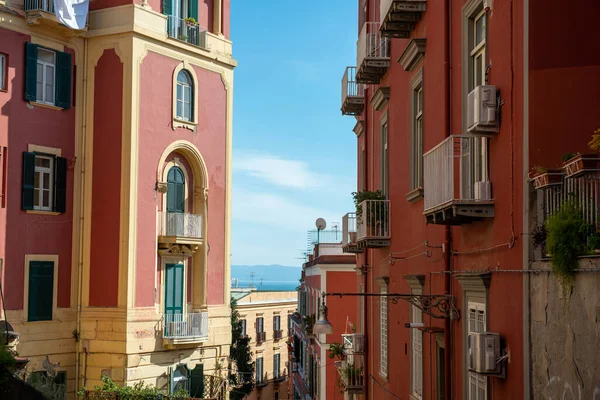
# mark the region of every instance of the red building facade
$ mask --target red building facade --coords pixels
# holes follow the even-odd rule
[[[344,229],[351,236],[343,251],[357,254],[357,267],[361,269],[360,290],[367,293],[359,310],[359,332],[364,333],[366,344],[364,386],[358,398],[464,399],[527,398],[531,395],[528,319],[529,289],[526,271],[530,261],[530,185],[527,174],[534,165],[560,165],[560,153],[566,147],[583,152],[598,122],[591,108],[600,91],[598,83],[598,52],[578,46],[550,46],[547,35],[553,20],[564,17],[561,2],[505,1],[358,0],[357,66],[348,67],[342,81],[342,114],[356,116],[359,207],[345,218]],[[468,338],[484,332],[498,333],[497,371],[483,370],[468,361],[478,354]],[[582,32],[579,23],[577,28],[567,30],[560,40],[571,43]],[[599,7],[588,1],[577,1],[577,9],[596,14]],[[583,80],[594,83],[580,97],[576,82]],[[569,109],[577,113],[577,121],[567,129]],[[574,132],[567,140],[561,132]]]

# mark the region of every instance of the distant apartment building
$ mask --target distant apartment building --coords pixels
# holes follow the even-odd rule
[[[295,291],[250,291],[232,289],[232,296],[237,302],[237,308],[243,328],[243,334],[250,337],[250,346],[255,366],[255,390],[247,398],[253,400],[272,400],[289,398],[289,384],[290,370],[288,360],[288,328],[290,316],[297,310],[297,295]]]
[[[473,400],[576,397],[591,398],[599,392],[600,373],[588,354],[598,354],[597,327],[592,327],[598,305],[596,251],[581,260],[565,296],[544,246],[544,222],[572,200],[578,205],[590,235],[578,241],[589,244],[599,228],[598,149],[590,151],[587,144],[600,122],[597,110],[600,97],[600,49],[596,40],[600,30],[592,15],[600,13],[600,4],[586,0],[562,1],[516,0],[471,0],[449,1],[415,0],[358,0],[356,64],[347,68],[342,78],[342,113],[356,118],[358,172],[356,208],[344,218],[344,251],[356,254],[367,306],[361,306],[358,331],[365,336],[363,389],[343,385],[345,393],[358,399],[456,399]],[[329,316],[345,311],[329,304]],[[593,343],[593,348],[579,347],[574,343]],[[565,27],[554,35],[555,26]]]
[[[58,22],[52,1],[22,0],[0,0],[0,250],[3,296],[2,315],[20,335],[17,351],[29,360],[29,373],[47,373],[45,360],[54,365],[71,399],[79,389],[99,384],[103,374],[111,377],[119,386],[143,381],[169,393],[182,389],[197,397],[224,397],[227,372],[219,367],[226,365],[231,339],[229,279],[233,70],[236,65],[229,37],[230,0],[175,2],[171,0],[124,1],[92,0],[85,29],[73,30]]]
[[[313,329],[314,324],[321,317],[319,310],[323,300],[320,294],[330,292],[356,292],[362,289],[357,285],[356,256],[342,253],[342,239],[341,232],[320,232],[320,241],[315,244],[307,262],[303,264],[302,279],[298,291],[298,311],[292,316],[290,341],[293,346],[292,367],[293,399],[344,399],[344,393],[339,389],[340,381],[337,369],[362,368],[362,348],[355,347],[356,351],[350,358],[338,356],[331,360],[329,349],[331,345],[347,346],[352,351],[351,343],[358,341],[362,342],[362,334],[356,332],[353,328],[359,324],[357,311],[360,300],[357,298],[349,299],[333,296],[327,297],[326,304],[330,311],[328,317],[334,327],[333,334],[314,334]]]

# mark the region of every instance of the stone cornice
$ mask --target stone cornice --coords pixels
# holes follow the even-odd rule
[[[422,290],[424,285],[425,279],[425,275],[407,275],[403,277],[408,283],[411,289],[411,290],[416,291]]]
[[[374,94],[370,102],[374,107],[377,111],[381,110],[388,102],[390,94],[390,87],[379,87],[375,93]]]
[[[405,71],[412,71],[423,57],[425,53],[426,45],[426,38],[416,38],[410,40],[401,56],[398,61],[403,67]]]
[[[358,120],[353,129],[353,130],[357,137],[359,137],[362,135],[364,128],[364,121],[360,120]]]
[[[489,288],[491,279],[491,272],[479,273],[470,273],[467,272],[463,273],[454,275],[455,278],[461,285],[464,291],[470,291],[485,292]]]

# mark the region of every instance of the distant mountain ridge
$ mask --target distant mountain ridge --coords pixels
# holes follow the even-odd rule
[[[231,265],[231,277],[237,279],[242,283],[246,283],[253,280],[255,285],[258,285],[262,278],[265,282],[269,281],[274,282],[298,282],[301,276],[301,267],[277,265],[276,263],[272,265]],[[252,277],[251,273],[254,273],[254,277]]]

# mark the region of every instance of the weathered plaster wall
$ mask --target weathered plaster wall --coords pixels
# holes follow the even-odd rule
[[[532,274],[530,279],[531,297],[531,341],[532,387],[534,399],[600,399],[600,366],[598,359],[600,350],[600,273],[577,273],[571,292],[566,290],[558,282],[555,275],[548,273]],[[600,268],[600,259],[586,259],[580,261],[580,268]],[[534,269],[550,268],[550,262],[537,262],[532,265]]]

